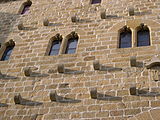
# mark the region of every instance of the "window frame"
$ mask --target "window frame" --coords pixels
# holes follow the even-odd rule
[[[63,42],[62,43],[62,48],[61,53],[63,54],[67,54],[65,53],[66,51],[66,49],[68,44],[68,40],[71,39],[77,39],[78,40],[75,53],[74,54],[78,53],[77,52],[79,42],[79,38],[78,34],[74,31],[72,32],[66,36]]]
[[[29,13],[24,14],[26,13],[23,13],[23,12],[25,8],[25,6],[30,6],[29,9],[29,11],[27,12],[29,12],[32,5],[32,2],[29,0],[28,0],[22,4],[20,8],[18,13],[21,15],[27,15]]]
[[[101,1],[97,3],[93,3],[94,0],[90,0],[90,3],[91,5],[100,4],[102,3],[102,0],[98,0]]]
[[[0,61],[5,61],[10,60],[10,58],[13,52],[15,45],[15,41],[14,43],[13,39],[9,40],[8,42],[6,42],[3,44],[2,45],[0,49]],[[7,47],[12,47],[12,50],[9,56],[9,59],[6,60],[2,58],[5,58],[3,57],[6,51]]]
[[[60,52],[62,48],[62,43],[63,39],[62,34],[61,36],[58,32],[56,35],[50,38],[47,49],[45,55],[48,56],[56,56],[60,54],[62,52]],[[61,42],[58,54],[56,55],[50,55],[50,52],[52,48],[52,45],[54,41],[61,41]]]
[[[62,40],[53,40],[51,44],[50,50],[48,55],[51,56],[55,56],[59,54],[62,42]],[[53,49],[54,45],[57,45],[53,43],[56,41],[58,41],[60,45],[59,44],[59,49]],[[56,54],[52,54],[51,55],[52,51],[58,51],[58,53]]]
[[[151,34],[150,31],[149,27],[148,26],[143,24],[142,22],[140,25],[140,27],[139,25],[136,29],[136,47],[140,47],[151,46],[151,35],[149,34]],[[138,32],[140,31],[148,31],[149,38],[148,43],[150,44],[146,45],[137,45],[139,44],[138,41],[139,41],[138,38]]]
[[[131,29],[129,27],[125,26],[119,30],[118,39],[118,48],[132,48],[132,40],[133,42],[132,37],[133,33]],[[122,43],[121,40],[122,42],[121,37],[122,32],[123,33],[127,33],[127,32],[131,33],[130,38],[130,46],[128,47],[120,47],[122,46],[121,43]]]
[[[78,38],[71,38],[69,39],[68,40],[65,52],[65,54],[75,54],[76,52],[78,42]],[[75,48],[69,48],[70,43],[71,44],[70,40],[71,41],[74,40],[73,42],[77,41],[76,42],[76,46],[73,47]],[[74,53],[69,53],[70,50],[74,50]]]

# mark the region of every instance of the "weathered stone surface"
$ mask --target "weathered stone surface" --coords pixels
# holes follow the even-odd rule
[[[160,59],[159,53],[160,47],[160,32],[159,13],[160,1],[156,0],[115,0],[101,0],[101,3],[95,4],[90,4],[91,0],[28,0],[28,3],[32,4],[27,14],[21,14],[24,7],[27,3],[27,0],[14,0],[16,1],[0,2],[0,58],[1,59],[7,46],[14,41],[14,48],[9,59],[5,61],[0,61],[0,69],[3,77],[0,77],[0,103],[9,105],[0,108],[0,119],[5,120],[26,120],[35,119],[35,116],[38,115],[36,119],[47,120],[79,119],[113,120],[118,120],[135,119],[148,119],[151,115],[153,119],[159,119],[156,112],[152,114],[152,110],[156,109],[160,106],[159,75],[160,68],[158,59]],[[150,46],[145,46],[137,47],[137,33],[142,27],[145,31],[149,27],[150,42]],[[120,35],[122,29],[131,30],[131,47],[127,48],[119,48],[120,40]],[[31,103],[34,101],[44,103],[32,106],[28,104],[24,105],[15,104],[14,97],[18,92]],[[61,41],[60,48],[51,49],[57,51],[57,55],[49,56],[52,45],[57,40]],[[72,45],[70,49],[74,54],[66,54],[66,49],[68,49],[68,41],[78,39],[76,49]],[[24,68],[32,68],[33,66],[37,67],[38,71],[31,69],[24,76]],[[101,66],[98,65],[97,70],[94,69],[93,64],[96,60],[100,61]],[[128,15],[130,7],[134,7],[134,16]],[[55,90],[59,95],[54,94],[51,103],[50,94]],[[130,57],[135,55],[137,60],[133,59],[133,64],[131,64]],[[58,70],[58,64],[63,64],[65,68]],[[98,92],[91,93],[91,88],[96,88]],[[133,90],[130,95],[130,86],[136,86]],[[19,31],[18,27],[19,23],[23,23]],[[157,60],[153,61],[154,56],[157,56]],[[70,19],[76,14],[76,19]],[[151,114],[143,114],[144,111]],[[44,22],[46,18],[50,21]],[[147,66],[148,64],[150,69],[146,69]],[[102,10],[106,13],[101,14]],[[64,99],[67,101],[59,101]],[[141,94],[135,94],[139,92]],[[58,102],[56,96],[58,96]]]

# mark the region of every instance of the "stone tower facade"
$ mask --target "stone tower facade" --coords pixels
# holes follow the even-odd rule
[[[1,59],[0,64],[0,120],[51,120],[55,119],[62,120],[117,120],[160,120],[160,56],[160,0],[97,0],[93,1],[89,0],[12,0],[9,1],[5,0],[0,3],[0,43],[1,41],[0,55]],[[50,55],[50,51],[52,47],[52,43],[57,40],[61,40],[58,54],[54,55]],[[79,43],[69,50],[75,50],[72,55],[66,52],[70,39],[76,39]],[[122,36],[122,33],[126,34],[129,30],[130,41],[123,44],[128,46],[123,48]],[[142,38],[142,42],[144,44],[143,38],[149,38],[148,45],[138,45],[138,38]],[[11,47],[13,48],[10,55],[6,50]],[[8,60],[2,58],[6,55],[10,56]],[[144,33],[139,35],[139,31],[143,29]],[[56,48],[53,52],[57,50]]]

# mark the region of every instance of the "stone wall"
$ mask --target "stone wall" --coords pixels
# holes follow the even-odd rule
[[[12,39],[15,41],[15,46],[9,61],[0,61],[0,70],[2,74],[0,77],[0,120],[35,120],[72,119],[76,120],[83,119],[108,120],[116,119],[118,120],[129,119],[139,114],[160,107],[160,80],[153,80],[152,70],[145,67],[154,57],[159,58],[160,30],[159,18],[160,4],[159,0],[102,0],[102,4],[90,4],[90,0],[32,0],[32,5],[29,14],[25,15],[20,15],[20,9],[25,0],[21,0],[17,1],[13,1],[0,4],[0,40],[2,44]],[[151,46],[137,47],[135,46],[136,36],[132,35],[133,43],[132,48],[118,48],[119,30],[126,25],[131,28],[132,32],[136,33],[135,28],[139,26],[142,22],[149,27],[150,31]],[[72,31],[78,33],[79,39],[76,54],[65,54],[62,52],[56,56],[50,56],[46,55],[48,48],[50,39],[58,33],[62,35],[64,42]],[[14,96],[20,94],[24,102],[20,104],[14,104]],[[137,66],[133,67],[130,66],[130,56],[136,56],[137,62]],[[31,76],[24,76],[24,70],[30,66],[33,73]],[[58,64],[63,64],[65,69],[65,73],[58,73],[57,68]],[[94,70],[93,62],[98,60],[101,66],[100,70]],[[129,16],[128,9],[134,6],[135,12],[135,16]],[[130,87],[136,87],[136,95],[130,95]],[[75,23],[71,21],[71,17],[76,15],[79,21]],[[18,30],[18,24],[22,22],[25,28],[24,30]],[[101,12],[106,11],[107,19],[101,19]],[[92,98],[90,93],[94,88],[96,96],[95,100]],[[49,26],[44,26],[43,23],[44,18],[49,20]],[[56,97],[56,101],[50,101],[50,93],[54,93],[52,97]],[[65,43],[60,47],[66,47]]]

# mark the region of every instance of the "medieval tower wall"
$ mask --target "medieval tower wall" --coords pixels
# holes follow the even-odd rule
[[[20,15],[26,0],[19,0],[14,1],[4,2],[0,3],[0,43],[1,41],[0,57],[2,57],[5,50],[6,46],[14,41],[14,48],[9,59],[10,60],[0,61],[0,120],[54,120],[52,119],[67,120],[71,119],[78,120],[125,120],[129,119],[138,120],[158,120],[160,117],[160,81],[159,77],[160,41],[160,0],[103,0],[98,4],[91,4],[91,0],[33,0],[28,14]],[[144,26],[148,28],[150,37],[150,44],[146,46],[137,47],[137,31]],[[126,28],[130,29],[132,33],[131,38],[131,47],[125,48],[119,48],[121,31]],[[65,54],[65,50],[69,39],[76,36],[78,38],[78,42],[75,54]],[[58,38],[62,36],[62,45],[61,43],[59,54],[52,56],[48,55],[51,47],[52,41]],[[129,15],[129,10],[134,10],[134,15]],[[45,27],[44,24],[48,19],[49,23]],[[75,18],[76,21],[72,21],[71,18]],[[17,27],[21,25],[21,29]]]

